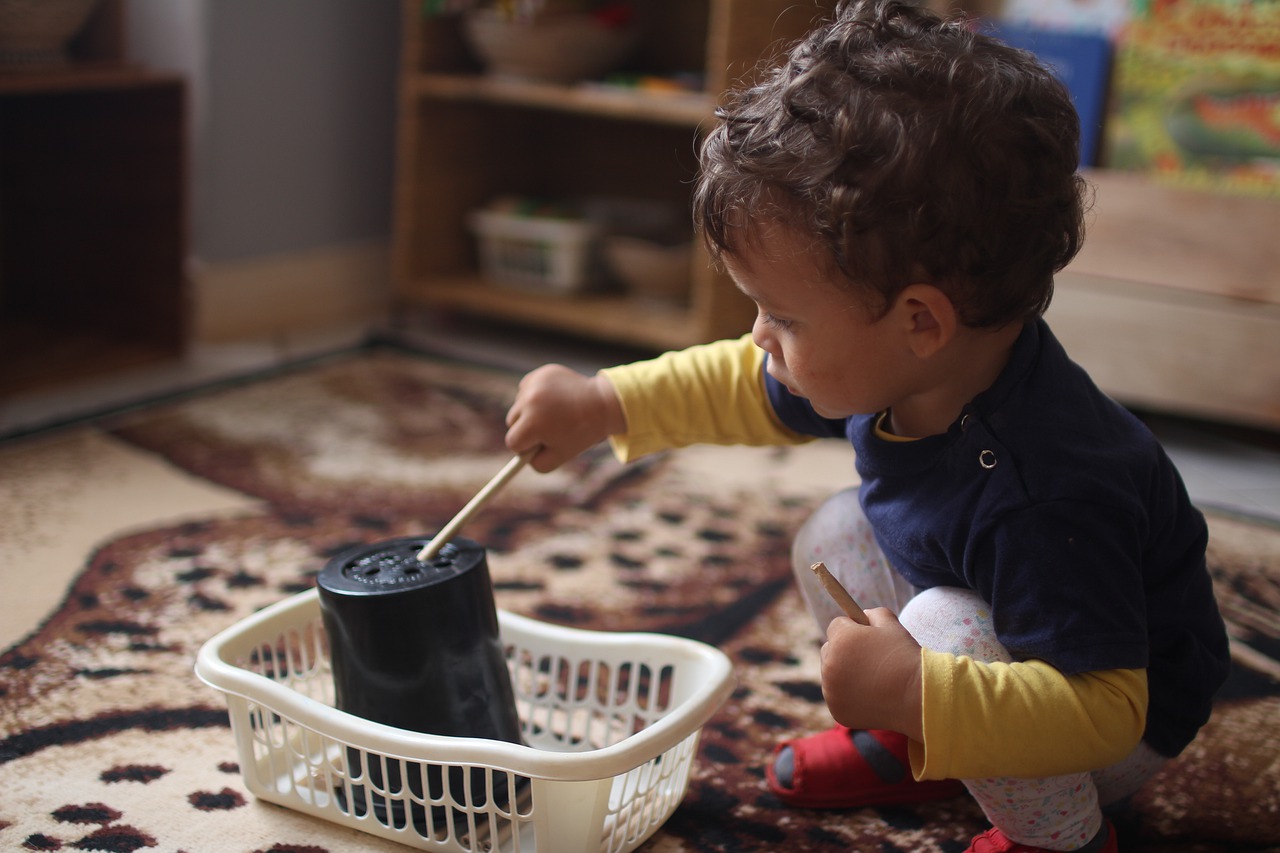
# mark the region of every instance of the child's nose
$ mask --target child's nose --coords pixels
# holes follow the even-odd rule
[[[755,319],[752,329],[752,340],[755,345],[776,358],[780,358],[780,350],[777,346],[776,340],[763,316],[763,312],[759,312]]]

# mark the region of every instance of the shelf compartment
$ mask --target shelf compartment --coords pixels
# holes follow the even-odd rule
[[[415,304],[455,309],[463,313],[515,322],[618,343],[668,349],[685,347],[698,333],[687,307],[617,294],[552,295],[497,285],[477,276],[459,276],[407,282],[401,289],[400,296]]]
[[[656,94],[600,84],[579,84],[570,86],[470,74],[422,73],[409,77],[406,82],[407,93],[412,97],[487,103],[640,122],[696,128],[712,118],[715,103],[710,96],[702,93],[676,94]]]

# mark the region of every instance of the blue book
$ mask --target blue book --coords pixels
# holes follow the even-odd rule
[[[1096,166],[1105,115],[1112,51],[1110,40],[1100,33],[1053,30],[1013,23],[987,21],[982,30],[1011,46],[1034,53],[1066,85],[1072,96],[1081,123],[1081,166]]]

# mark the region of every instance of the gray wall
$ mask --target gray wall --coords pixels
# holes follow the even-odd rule
[[[234,261],[388,237],[390,232],[396,71],[399,45],[399,3],[395,0],[128,0],[129,56],[153,67],[182,71],[191,85],[191,254],[203,262]]]

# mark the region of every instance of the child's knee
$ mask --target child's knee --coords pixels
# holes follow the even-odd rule
[[[793,564],[798,568],[808,569],[812,564],[819,561],[830,562],[834,555],[858,549],[858,543],[874,538],[869,524],[863,514],[858,498],[859,489],[855,486],[838,492],[823,502],[803,524],[795,537],[792,549]]]
[[[811,566],[822,561],[836,580],[865,608],[884,606],[897,613],[915,591],[889,565],[876,541],[874,531],[863,513],[858,497],[858,487],[851,487],[830,497],[814,512],[797,533],[792,550],[792,562],[798,585],[807,607],[814,618],[821,636],[825,636],[826,629],[831,620],[844,614],[812,573]]]
[[[829,622],[842,613],[813,575],[810,567],[821,560],[833,576],[864,608],[882,606],[898,612],[915,591],[891,567],[877,543],[873,529],[863,513],[858,497],[858,487],[853,487],[837,493],[823,503],[805,523],[797,534],[792,550],[793,567],[801,592],[823,635]]]
[[[1013,659],[997,638],[989,605],[976,593],[970,590],[953,587],[936,587],[919,593],[904,607],[899,619],[920,645],[931,650],[966,656],[982,662],[1009,661]]]

